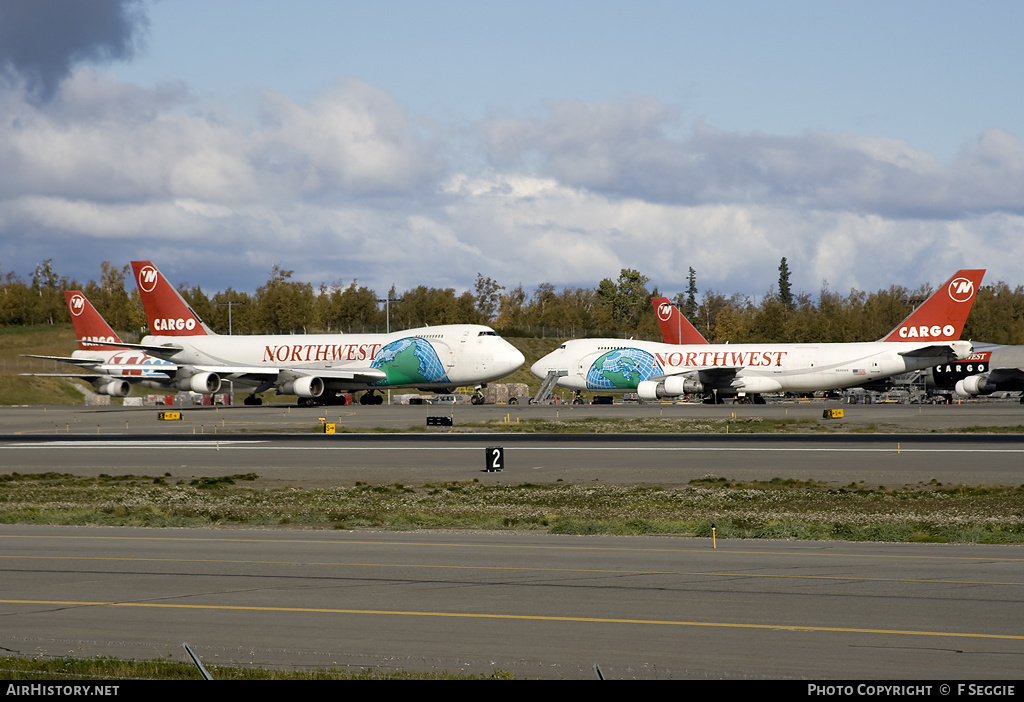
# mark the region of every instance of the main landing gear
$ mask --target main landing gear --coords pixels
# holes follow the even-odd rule
[[[347,394],[343,392],[327,392],[316,398],[298,398],[297,406],[302,407],[311,407],[345,405],[348,404],[349,399]]]
[[[362,394],[359,401],[361,405],[382,405],[384,399],[382,395],[378,395],[373,391],[367,391]]]

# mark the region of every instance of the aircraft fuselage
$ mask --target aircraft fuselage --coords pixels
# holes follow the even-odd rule
[[[685,392],[716,390],[726,392],[808,392],[849,387],[912,370],[923,369],[950,358],[950,354],[934,343],[875,342],[836,344],[783,344],[673,345],[655,342],[600,339],[569,340],[533,365],[532,372],[542,378],[552,371],[565,374],[558,381],[558,385],[576,390],[619,391],[641,391],[641,395],[674,396],[684,393],[683,380],[690,380]],[[960,357],[966,357],[972,348],[969,342],[955,341],[945,344]],[[926,350],[923,355],[911,355],[907,352]]]
[[[253,375],[280,371],[314,375],[319,371],[343,371],[347,369],[380,369],[388,379],[371,382],[347,382],[334,378],[328,382],[332,388],[353,390],[392,387],[414,387],[426,389],[444,389],[462,385],[486,383],[504,377],[522,365],[524,359],[520,352],[486,326],[461,324],[419,328],[383,334],[250,335],[147,336],[143,344],[182,346],[182,351],[164,357],[179,365],[222,372],[226,377],[245,376],[244,372],[231,372],[232,368],[244,367]]]

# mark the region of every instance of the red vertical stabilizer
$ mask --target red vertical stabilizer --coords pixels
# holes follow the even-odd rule
[[[132,261],[131,263],[151,333],[160,336],[196,336],[213,334],[212,332],[152,263],[148,261]]]
[[[960,339],[962,331],[979,289],[984,273],[984,269],[965,269],[957,272],[919,307],[887,335],[882,341],[895,342],[946,342]]]
[[[699,332],[685,317],[677,307],[664,297],[652,297],[651,301],[654,308],[659,326],[665,343],[676,345],[687,344],[708,344],[707,340]]]
[[[81,291],[65,291],[65,296],[75,333],[78,340],[79,349],[92,351],[101,350],[120,350],[120,347],[108,345],[121,342],[118,336]]]

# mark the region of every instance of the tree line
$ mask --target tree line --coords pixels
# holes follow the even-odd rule
[[[781,342],[832,343],[877,340],[893,328],[933,291],[929,285],[912,290],[896,285],[871,293],[853,289],[844,296],[824,283],[816,296],[792,290],[787,260],[781,259],[778,285],[759,297],[698,290],[696,271],[689,267],[686,289],[673,295],[648,287],[650,279],[634,269],[623,269],[617,279],[605,278],[595,288],[540,285],[528,292],[521,283],[509,288],[478,273],[473,289],[458,294],[455,289],[421,286],[400,292],[393,287],[384,296],[356,282],[314,285],[292,279],[293,272],[274,266],[269,279],[253,294],[229,289],[211,294],[194,285],[182,285],[178,289],[200,317],[218,333],[363,333],[460,323],[488,324],[506,336],[540,336],[566,338],[594,336],[661,340],[650,297],[661,294],[673,300],[701,333],[712,343]],[[131,338],[146,334],[146,320],[136,288],[125,284],[131,277],[131,267],[102,262],[99,281],[78,282],[54,272],[51,259],[39,264],[28,281],[12,273],[0,275],[0,324],[8,326],[70,323],[63,291],[80,288],[115,330]],[[1024,344],[1024,287],[998,282],[981,286],[962,338],[1001,344]]]

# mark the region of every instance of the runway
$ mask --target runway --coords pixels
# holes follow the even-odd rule
[[[323,666],[488,673],[501,668],[521,678],[594,679],[596,663],[607,679],[759,678],[972,680],[1017,678],[1024,659],[1023,549],[1012,547],[722,541],[661,538],[558,537],[542,535],[109,529],[6,526],[0,532],[4,589],[0,602],[4,622],[0,645],[17,654],[180,658],[186,640],[208,665]]]
[[[187,640],[208,665],[325,666],[490,673],[497,668],[525,678],[594,679],[596,663],[608,679],[756,678],[973,680],[1016,678],[1024,660],[1024,549],[1006,546],[726,541],[665,537],[572,537],[516,533],[393,533],[266,530],[166,530],[0,525],[1,646],[22,655],[101,655],[186,660],[181,644]],[[256,472],[262,484],[316,486],[360,482],[420,484],[441,481],[681,484],[709,474],[740,480],[779,477],[895,486],[930,481],[1020,485],[1024,444],[1019,435],[961,435],[922,432],[926,427],[1015,426],[1022,410],[1016,403],[990,406],[861,408],[853,421],[891,430],[884,434],[782,435],[523,435],[495,432],[479,435],[438,432],[313,434],[324,411],[266,407],[199,411],[178,422],[158,422],[154,409],[87,411],[82,408],[3,408],[0,412],[0,459],[5,471],[164,475],[180,478]],[[380,424],[407,429],[438,408],[355,408],[346,421],[355,429]],[[696,408],[617,407],[611,408],[521,408],[539,415],[695,414]],[[820,408],[711,408],[708,417],[756,411],[820,414]],[[505,448],[506,470],[484,473],[486,446]],[[481,417],[509,409],[479,408]]]
[[[546,482],[677,485],[710,475],[737,480],[768,480],[775,478],[823,481],[838,486],[863,481],[870,485],[903,486],[936,480],[942,483],[1016,485],[1024,483],[1024,436],[868,435],[799,436],[783,435],[535,435],[495,434],[378,434],[167,437],[157,435],[80,437],[44,436],[0,438],[0,459],[10,472],[35,473],[52,471],[80,475],[137,475],[193,478],[255,473],[266,483],[308,486],[351,485],[356,482],[422,484],[440,481],[479,480],[486,483]],[[501,445],[506,463],[502,472],[488,472],[487,448]]]

